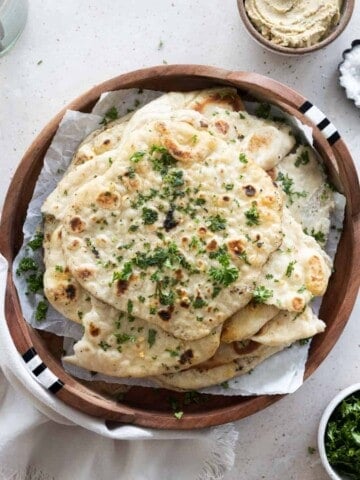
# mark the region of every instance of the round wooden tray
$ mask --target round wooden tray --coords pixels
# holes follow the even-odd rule
[[[73,378],[63,370],[60,359],[62,345],[58,337],[32,329],[24,320],[11,274],[12,262],[22,243],[22,228],[28,205],[47,150],[66,109],[89,112],[103,92],[134,87],[166,91],[191,90],[223,85],[236,87],[242,96],[271,102],[313,128],[314,145],[327,167],[332,182],[346,195],[347,201],[345,223],[335,261],[335,269],[321,307],[320,316],[328,324],[325,333],[316,336],[312,343],[304,377],[312,374],[331,350],[346,324],[356,298],[359,282],[359,254],[360,230],[359,226],[360,194],[356,172],[350,154],[336,129],[330,126],[325,116],[297,92],[275,81],[254,73],[234,72],[205,66],[187,65],[153,67],[118,76],[95,87],[69,104],[44,128],[25,154],[14,176],[7,195],[1,222],[0,250],[9,263],[6,297],[6,320],[16,348],[26,360],[36,353],[57,380],[49,389],[63,402],[87,414],[105,419],[109,428],[124,423],[167,429],[192,429],[221,424],[248,416],[279,400],[281,396],[234,397],[218,396],[207,396],[206,400],[188,405],[183,394],[162,390],[133,387],[120,402],[109,396],[109,389]],[[185,413],[181,420],[175,419],[170,405],[175,401]],[[311,119],[316,117],[318,127]]]

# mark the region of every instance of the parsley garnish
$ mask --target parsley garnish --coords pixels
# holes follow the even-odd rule
[[[100,341],[98,345],[105,351],[106,351],[112,346],[110,345],[106,342],[102,340],[103,341]]]
[[[360,479],[360,434],[359,430],[360,420],[360,401],[358,393],[355,393],[345,399],[337,406],[328,423],[325,435],[325,446],[327,457],[330,463],[340,474],[353,479]]]
[[[149,348],[151,348],[155,343],[156,339],[157,331],[153,329],[149,329],[148,333],[148,337],[147,342],[148,340]]]
[[[285,194],[288,196],[290,204],[294,203],[293,202],[293,196],[301,197],[305,197],[307,196],[307,192],[303,191],[304,192],[295,192],[293,189],[293,179],[291,179],[286,173],[285,175],[281,172],[279,172],[276,181],[280,181],[282,185],[282,188]]]
[[[201,308],[207,305],[207,302],[200,297],[198,297],[200,296],[196,297],[192,304],[192,306],[196,309]]]
[[[324,233],[321,231],[317,231],[317,233],[313,227],[311,230],[311,232],[308,232],[307,228],[304,228],[304,233],[308,235],[313,237],[319,244],[323,244],[326,242],[326,238]]]
[[[38,322],[45,320],[48,309],[48,304],[44,301],[40,301],[37,306],[35,314],[35,320]]]
[[[64,271],[63,267],[60,265],[56,265],[55,267],[55,271],[60,272],[58,273],[63,273]]]
[[[294,267],[297,262],[295,261],[291,261],[288,265],[286,270],[285,275],[290,278],[294,270]]]
[[[253,301],[258,304],[263,303],[267,300],[273,296],[273,291],[269,289],[268,289],[264,286],[258,286],[254,289],[253,296]]]
[[[36,232],[32,240],[28,242],[27,246],[31,248],[33,251],[41,247],[43,242],[44,237],[42,233],[40,232]]]
[[[309,156],[309,152],[307,150],[303,150],[300,154],[296,159],[295,163],[295,167],[299,167],[299,166],[308,164],[310,160]]]
[[[116,339],[117,344],[120,345],[124,343],[130,342],[134,343],[136,341],[136,337],[127,333],[115,333],[114,335]]]
[[[233,190],[234,186],[234,184],[232,183],[223,183],[223,185],[222,185],[225,189],[225,190],[229,191]]]
[[[308,446],[308,453],[312,455],[313,454],[317,451],[316,450],[314,447],[310,446]]]
[[[118,112],[116,108],[116,107],[112,106],[105,114],[104,117],[100,123],[100,124],[105,125],[110,121],[116,120],[118,117]]]
[[[255,111],[255,114],[257,117],[266,119],[269,118],[270,113],[271,109],[271,105],[267,103],[262,103],[260,104],[259,104]]]
[[[175,418],[179,420],[183,417],[184,413],[183,411],[176,411],[178,412],[174,412],[174,414]]]
[[[238,279],[239,273],[238,269],[230,262],[231,258],[229,254],[224,251],[224,249],[219,249],[218,252],[217,259],[221,266],[217,267],[212,266],[209,271],[209,275],[212,280],[215,284],[215,286],[213,293],[213,298],[220,292],[215,289],[216,287],[219,288],[219,285],[228,286],[234,282]]]
[[[28,292],[35,293],[43,289],[43,274],[31,274],[26,280],[27,285],[28,289]]]
[[[145,225],[149,225],[153,224],[157,221],[158,217],[158,212],[155,210],[145,207],[142,210],[142,216],[143,222]]]
[[[19,275],[24,272],[25,272],[38,269],[38,265],[37,264],[32,258],[28,257],[23,257],[25,258],[22,258],[16,271],[16,274]]]
[[[152,156],[151,160],[153,167],[153,169],[161,174],[161,176],[165,176],[168,173],[169,169],[175,166],[178,161],[173,157],[171,155],[165,147],[160,146],[156,145],[152,145],[149,152]]]
[[[246,157],[245,153],[240,153],[239,158],[240,162],[246,164],[248,163],[247,157]]]
[[[133,309],[133,302],[130,300],[128,300],[127,305],[127,313],[130,314],[132,313]]]
[[[252,207],[244,213],[245,216],[247,220],[246,223],[246,225],[251,226],[258,225],[260,224],[259,217],[260,219],[259,213],[257,209],[257,205],[256,202],[252,202]]]
[[[146,152],[142,151],[138,151],[134,153],[133,153],[130,158],[129,160],[132,162],[137,163],[145,156]]]
[[[176,188],[184,185],[183,172],[182,170],[172,170],[164,177],[163,181],[166,183],[170,184],[172,187]]]
[[[218,214],[217,215],[211,216],[208,219],[208,228],[213,232],[214,232],[227,229],[226,228],[226,219],[225,219]]]
[[[131,276],[133,271],[132,266],[132,262],[125,262],[124,266],[121,272],[113,272],[113,276],[111,284],[118,280],[125,281],[129,280],[129,279]]]

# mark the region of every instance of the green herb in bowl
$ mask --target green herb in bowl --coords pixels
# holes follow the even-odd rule
[[[345,398],[335,409],[328,422],[325,434],[325,449],[328,461],[333,468],[339,473],[345,475],[350,479],[360,479],[360,393],[357,392]]]

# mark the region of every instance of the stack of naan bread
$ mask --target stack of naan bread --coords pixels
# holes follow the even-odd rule
[[[321,166],[309,146],[297,145],[292,129],[284,122],[261,118],[247,113],[236,91],[230,87],[184,93],[167,93],[134,112],[112,122],[91,134],[79,147],[64,177],[43,205],[45,237],[44,246],[46,271],[44,277],[45,293],[51,305],[67,318],[84,326],[84,335],[74,346],[74,354],[64,359],[71,364],[115,377],[150,377],[159,384],[171,389],[191,390],[221,383],[249,371],[266,358],[300,340],[324,331],[325,325],[312,311],[309,301],[325,292],[331,272],[331,261],[323,249],[329,230],[333,196]]]

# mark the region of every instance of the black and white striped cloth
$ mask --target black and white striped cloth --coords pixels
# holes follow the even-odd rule
[[[52,393],[55,394],[64,386],[64,383],[52,373],[50,369],[44,364],[34,348],[30,348],[22,357],[25,362],[27,369],[36,377],[38,382],[44,387]]]
[[[307,101],[299,108],[299,111],[305,115],[308,119],[315,123],[317,127],[322,133],[327,140],[330,145],[333,145],[336,141],[340,139],[340,135],[336,128],[322,112],[315,106],[311,102]]]

